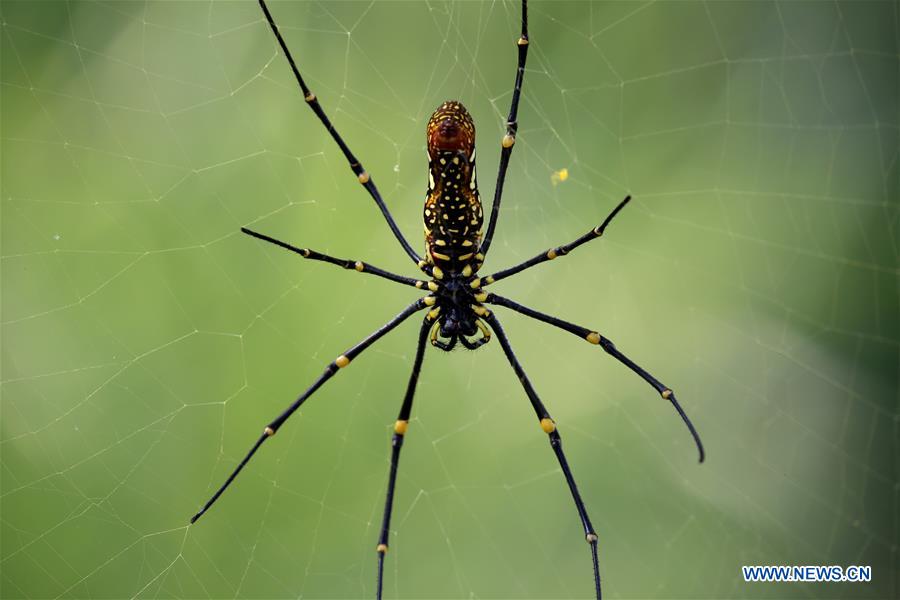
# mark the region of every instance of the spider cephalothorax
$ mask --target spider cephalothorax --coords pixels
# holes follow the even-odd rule
[[[517,42],[518,62],[505,134],[500,141],[500,161],[489,221],[482,241],[483,212],[475,174],[475,124],[465,107],[457,101],[446,101],[436,110],[427,124],[428,182],[424,210],[425,256],[417,254],[398,227],[373,180],[327,117],[316,95],[308,88],[264,0],[258,2],[291,68],[304,98],[339,147],[356,178],[376,204],[405,253],[429,279],[418,279],[386,271],[364,261],[337,258],[310,249],[298,247],[242,226],[242,232],[313,260],[329,263],[428,292],[374,332],[330,362],[315,381],[263,429],[262,434],[226,480],[190,521],[195,522],[215,503],[265,441],[276,433],[310,396],[369,347],[417,312],[427,311],[420,328],[412,372],[392,434],[391,460],[384,510],[377,546],[376,599],[382,598],[385,557],[387,551],[400,451],[409,428],[415,391],[429,337],[433,345],[448,352],[459,343],[472,350],[490,341],[492,331],[532,406],[542,431],[547,435],[573,499],[590,550],[596,598],[601,598],[598,538],[563,451],[561,434],[518,360],[497,316],[486,306],[500,306],[568,332],[600,348],[642,378],[673,406],[693,436],[702,462],[705,454],[699,435],[677,401],[674,392],[617,349],[613,342],[598,332],[533,309],[483,288],[540,264],[564,256],[580,246],[603,235],[607,226],[631,198],[627,196],[609,213],[605,220],[570,243],[551,248],[515,265],[482,277],[478,273],[489,251],[497,223],[505,178],[517,131],[517,115],[529,43],[526,0],[522,0],[522,32]]]
[[[428,315],[436,320],[431,329],[431,343],[442,350],[451,351],[459,341],[465,348],[473,350],[490,341],[490,331],[481,318],[487,315],[489,311],[480,303],[487,299],[488,294],[478,287],[479,281],[472,276],[471,272],[467,267],[467,273],[452,273],[439,283],[432,282],[437,289],[434,293],[434,307]]]

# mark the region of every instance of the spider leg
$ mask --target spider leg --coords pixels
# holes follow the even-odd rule
[[[512,349],[507,337],[498,320],[492,312],[488,311],[484,317],[496,335],[509,362],[520,381],[535,411],[543,431],[548,434],[551,447],[560,465],[571,493],[584,530],[585,538],[590,546],[593,567],[594,581],[597,600],[601,599],[601,585],[597,549],[598,537],[592,525],[562,447],[561,437],[549,413],[537,394]]]
[[[522,0],[522,12],[521,35],[517,42],[518,54],[518,61],[510,108],[506,124],[507,131],[501,142],[501,154],[497,179],[489,222],[486,234],[478,252],[486,256],[492,241],[499,214],[502,194],[507,170],[515,140],[518,125],[517,120],[517,115],[527,56],[529,42],[527,22],[527,0]]]
[[[382,599],[384,559],[388,549],[388,539],[399,459],[405,434],[407,430],[417,383],[423,361],[426,344],[434,318],[430,313],[424,320],[420,331],[413,368],[402,405],[395,425],[392,440],[391,463],[382,524],[378,544],[376,549],[378,556],[377,587],[377,599]]]
[[[433,287],[433,292],[438,288],[436,283],[419,280],[389,272],[364,262],[337,258],[306,248],[299,248],[266,235],[254,231],[242,226],[242,232],[253,237],[273,244],[298,254],[304,258],[334,264],[343,268],[373,275],[396,282],[421,289],[426,288]]]
[[[475,350],[489,342],[491,338],[490,331],[480,318],[475,321],[476,326],[481,333],[481,337],[479,338],[470,339],[463,335],[459,339],[466,348],[471,350]]]
[[[482,279],[482,284],[486,286],[520,272],[538,264],[563,256],[585,243],[602,236],[607,226],[623,207],[631,200],[631,196],[626,196],[608,215],[602,224],[592,229],[572,242],[549,250],[533,257],[519,264],[497,272]]]
[[[394,235],[410,258],[417,264],[422,261],[421,257],[414,251],[399,229],[374,182],[344,141],[322,108],[315,94],[310,91],[302,77],[290,52],[264,0],[257,0],[285,56],[302,91],[305,100],[329,133],[344,155],[352,171],[376,203]]]
[[[689,430],[693,438],[699,453],[699,462],[703,462],[705,458],[705,451],[700,437],[693,424],[676,399],[674,392],[618,350],[612,341],[596,332],[535,310],[490,292],[485,302],[491,304],[503,306],[532,318],[554,326],[569,332],[593,344],[599,345],[609,354],[637,374],[655,389],[665,399],[671,402]]]
[[[261,436],[252,447],[224,483],[198,512],[189,521],[195,523],[218,499],[233,481],[267,438],[273,436],[278,430],[309,397],[313,395],[318,389],[341,369],[345,367],[357,356],[379,339],[395,328],[413,314],[429,306],[428,298],[434,299],[430,296],[425,298],[421,298],[407,307],[387,323],[339,356],[327,366],[322,375],[288,407],[265,427]]]

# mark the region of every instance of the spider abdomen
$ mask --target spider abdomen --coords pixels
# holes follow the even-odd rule
[[[476,190],[460,190],[454,185],[437,186],[426,198],[424,213],[425,232],[427,255],[430,262],[449,272],[460,272],[466,264],[474,263],[481,239],[481,229],[483,216],[481,204]]]
[[[429,163],[428,186],[424,209],[424,222],[427,261],[448,272],[461,272],[467,264],[477,271],[483,212],[478,192],[475,165],[475,128],[471,116],[461,103],[454,101],[446,101],[435,111],[428,123],[427,136]]]

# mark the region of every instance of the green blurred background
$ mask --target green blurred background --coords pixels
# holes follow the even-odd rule
[[[335,357],[417,297],[416,291],[299,258],[239,234],[241,224],[297,244],[415,274],[376,210],[304,103],[255,2],[2,2],[2,527],[0,593],[5,598],[373,597],[376,542],[387,474],[390,432],[411,366],[417,325],[409,321],[335,378],[266,446],[215,509],[193,527],[186,524],[269,421]],[[496,270],[593,228],[627,192],[636,197],[599,242],[498,285],[497,292],[600,331],[676,391],[707,444],[708,462],[698,466],[690,437],[676,415],[645,383],[596,348],[518,315],[498,311],[526,369],[557,421],[599,537],[607,598],[897,597],[900,494],[898,218],[898,5],[893,2],[532,2],[532,39],[516,146],[497,236],[486,270]],[[402,462],[384,592],[391,598],[588,598],[592,593],[589,555],[562,474],[497,343],[476,352],[428,353]],[[272,9],[312,88],[381,188],[404,233],[420,248],[425,121],[440,101],[457,97],[470,108],[479,129],[479,174],[485,202],[491,197],[515,64],[518,3],[273,2]],[[744,584],[741,564],[871,564],[875,580],[868,584]]]

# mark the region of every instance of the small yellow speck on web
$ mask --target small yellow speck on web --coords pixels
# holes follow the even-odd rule
[[[569,177],[569,173],[567,168],[563,168],[557,171],[556,171],[551,174],[551,182],[554,186],[566,181]]]

